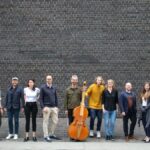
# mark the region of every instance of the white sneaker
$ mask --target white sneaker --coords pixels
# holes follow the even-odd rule
[[[97,131],[97,138],[101,138],[101,134],[100,131]]]
[[[94,133],[93,130],[90,130],[89,136],[92,137],[94,137]]]
[[[12,134],[7,134],[9,135],[5,138],[8,140],[14,137],[14,135]]]
[[[15,134],[13,139],[16,140],[18,139],[18,135],[16,134]]]

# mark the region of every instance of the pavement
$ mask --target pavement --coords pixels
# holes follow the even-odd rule
[[[141,126],[141,127],[136,126],[135,131],[135,135],[138,140],[133,140],[128,142],[125,142],[124,137],[122,126],[122,119],[117,119],[116,121],[115,136],[116,134],[115,141],[106,141],[104,138],[104,127],[102,122],[102,126],[101,131],[102,137],[101,139],[93,138],[89,138],[84,142],[74,142],[70,141],[67,135],[67,119],[65,118],[59,118],[59,122],[57,127],[56,130],[56,135],[62,139],[61,141],[54,140],[50,143],[45,142],[43,139],[42,122],[42,118],[37,118],[37,136],[38,142],[32,142],[32,139],[28,142],[23,142],[24,137],[25,133],[25,120],[24,118],[20,118],[20,123],[19,138],[17,141],[11,140],[5,140],[6,135],[7,137],[8,131],[7,118],[3,118],[2,127],[1,125],[0,132],[0,137],[3,141],[0,141],[0,150],[4,150],[2,149],[9,150],[14,150],[12,149],[19,150],[29,150],[33,149],[42,150],[49,150],[47,149],[54,150],[101,150],[105,150],[109,149],[114,150],[124,150],[128,149],[137,150],[150,150],[150,143],[145,143],[141,141],[144,137],[144,131],[142,125]],[[86,123],[89,124],[89,118]]]

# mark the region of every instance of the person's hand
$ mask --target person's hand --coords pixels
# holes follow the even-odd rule
[[[48,113],[48,107],[44,107],[43,110],[44,113]]]
[[[23,113],[24,112],[24,108],[21,108],[21,112]]]
[[[1,115],[3,115],[3,113],[4,113],[2,108],[0,108]]]
[[[4,108],[4,111],[7,112],[7,110],[8,109]]]
[[[68,115],[68,110],[65,110],[65,114]]]
[[[107,112],[106,111],[103,107],[103,113]]]
[[[60,111],[58,107],[56,107],[58,113]]]
[[[126,115],[125,112],[122,112],[122,116],[125,116]]]

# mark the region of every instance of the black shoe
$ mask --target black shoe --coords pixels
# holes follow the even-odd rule
[[[62,140],[60,138],[55,135],[51,135],[50,137],[49,135],[49,138],[57,140]]]
[[[24,143],[25,142],[29,141],[29,137],[25,137],[24,139]]]
[[[52,142],[52,141],[50,137],[46,137],[43,139],[47,142]]]
[[[111,134],[110,139],[110,140],[114,141],[115,139]]]
[[[109,140],[109,136],[106,136],[106,140]]]
[[[33,141],[36,142],[37,142],[37,138],[35,137],[33,137]]]

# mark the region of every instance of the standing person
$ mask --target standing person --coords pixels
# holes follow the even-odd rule
[[[51,75],[48,75],[46,78],[46,84],[42,85],[40,91],[40,103],[43,113],[43,128],[44,136],[44,140],[48,142],[51,142],[52,137],[54,139],[60,140],[59,139],[54,133],[56,128],[56,126],[58,122],[58,101],[56,89],[53,85],[53,83],[52,85],[53,79]],[[50,134],[48,130],[49,126],[49,117],[51,117],[52,121],[51,129],[50,130]]]
[[[72,75],[71,80],[71,86],[69,86],[66,90],[65,100],[64,102],[65,114],[67,114],[68,115],[69,125],[73,122],[74,118],[73,116],[73,112],[74,108],[75,108],[80,105],[82,94],[81,88],[78,85],[78,76],[76,75]]]
[[[102,118],[102,94],[105,88],[104,85],[104,81],[102,77],[101,76],[97,76],[99,77],[96,77],[95,81],[96,82],[89,86],[89,87],[86,92],[86,96],[89,96],[89,100],[90,116],[90,131],[89,135],[90,137],[94,137],[94,125],[95,119],[97,116],[97,138],[100,138],[101,136],[101,131],[100,133],[101,128]]]
[[[8,88],[6,95],[4,107],[4,110],[7,111],[8,117],[9,134],[8,135],[6,138],[7,140],[13,138],[15,140],[19,139],[18,138],[19,122],[19,116],[20,108],[23,112],[24,108],[23,110],[24,104],[24,97],[23,90],[19,85],[18,86],[19,82],[17,77],[13,77],[12,80],[12,84],[10,88]],[[14,119],[15,128],[15,132],[14,129],[13,120]]]
[[[1,101],[1,90],[0,93],[0,126],[1,128],[2,121],[3,109]],[[2,140],[1,138],[0,140]]]
[[[38,111],[37,103],[38,97],[39,99],[40,90],[36,87],[35,82],[35,80],[33,79],[29,79],[31,80],[28,80],[27,86],[28,87],[24,88],[24,92],[25,106],[25,112],[26,126],[25,124],[26,135],[24,140],[26,143],[29,139],[29,135],[30,123],[30,117],[32,114],[32,121],[33,141],[37,142],[36,133],[36,119]]]
[[[118,106],[118,92],[115,88],[115,84],[113,80],[111,79],[110,78],[107,82],[107,84],[106,88],[103,92],[102,97],[103,110],[104,118],[105,132],[106,136],[106,140],[114,140],[114,130],[116,118],[117,112],[116,113]]]
[[[143,89],[140,95],[141,107],[140,106],[141,110],[141,117],[145,133],[146,137],[145,136],[144,140],[146,143],[150,142],[150,83],[146,82],[144,85]]]
[[[137,139],[134,136],[134,131],[137,119],[136,113],[137,115],[136,100],[136,96],[134,92],[132,90],[132,84],[129,82],[128,81],[125,85],[125,91],[121,92],[119,99],[119,102],[121,111],[123,118],[123,126],[125,138],[126,141],[129,141],[131,139]],[[131,120],[130,129],[128,132],[128,122],[129,118]]]

